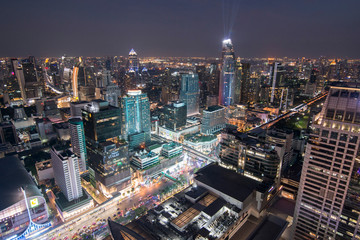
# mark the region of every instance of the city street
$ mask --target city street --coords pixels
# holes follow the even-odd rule
[[[110,216],[113,220],[115,216],[118,216],[118,212],[124,211],[122,212],[126,213],[125,209],[130,209],[139,204],[141,200],[147,198],[147,196],[155,196],[163,190],[168,187],[174,184],[174,182],[164,177],[157,183],[152,184],[149,186],[142,186],[139,192],[129,196],[122,199],[119,196],[109,200],[86,213],[47,232],[42,234],[34,239],[41,240],[48,240],[46,239],[57,240],[71,239],[75,234],[80,232],[85,229],[98,226],[99,221],[104,219],[107,220]],[[197,158],[193,157],[188,158],[188,163],[184,169],[184,174],[189,182],[191,177],[189,173],[194,167],[198,166],[197,162]],[[146,206],[148,208],[154,207],[150,201]]]

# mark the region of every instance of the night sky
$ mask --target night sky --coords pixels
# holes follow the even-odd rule
[[[232,37],[236,55],[242,57],[268,57],[272,56],[307,57],[316,57],[320,56],[360,58],[360,0],[216,0],[97,0],[57,0],[2,0],[0,7],[0,56],[16,57],[32,55],[37,56],[52,56],[56,57],[66,54],[70,56],[102,56],[127,55],[130,49],[134,48],[140,56],[197,56],[220,57],[221,42],[224,38],[224,25],[233,23]],[[234,21],[224,20],[223,12],[228,16],[233,16]],[[223,1],[227,1],[223,10]],[[237,14],[234,13],[238,6]]]

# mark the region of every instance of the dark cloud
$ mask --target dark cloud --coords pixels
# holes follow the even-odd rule
[[[359,29],[360,19],[358,12],[360,1],[356,0],[339,1],[331,0],[293,0],[289,1],[279,0],[129,0],[75,0],[50,1],[40,0],[33,1],[23,0],[2,1],[0,12],[0,56],[60,56],[64,53],[71,56],[78,55],[91,56],[126,55],[131,48],[135,48],[140,56],[220,56],[221,41],[224,37],[224,29],[223,12],[234,16],[232,34],[231,34],[237,55],[245,57],[262,56],[301,56],[316,57],[320,55],[358,58],[360,50],[360,33]],[[224,1],[231,5],[237,2],[238,14],[223,8]]]

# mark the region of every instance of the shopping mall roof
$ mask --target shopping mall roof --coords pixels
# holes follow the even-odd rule
[[[204,184],[216,190],[237,200],[242,202],[257,189],[260,183],[252,179],[239,174],[233,171],[219,166],[214,164],[212,164],[203,168],[198,171],[195,180]]]
[[[179,215],[179,216],[172,220],[172,223],[176,225],[177,227],[182,228],[186,226],[190,222],[197,216],[200,214],[200,211],[194,208],[191,207],[184,212]]]
[[[40,191],[31,177],[26,170],[17,156],[8,156],[0,159],[1,168],[0,169],[0,191],[1,195],[0,202],[0,211],[5,209],[20,201],[24,199],[23,193],[21,191],[21,186],[25,190],[27,197],[38,196],[42,196]]]

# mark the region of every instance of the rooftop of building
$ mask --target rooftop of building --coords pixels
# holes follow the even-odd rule
[[[221,106],[217,105],[212,105],[214,106],[210,106],[205,110],[203,111],[212,112],[217,111],[223,109],[225,109]]]
[[[53,150],[60,156],[61,156],[62,161],[63,160],[65,160],[69,157],[73,156],[74,154],[69,148],[69,146],[65,145],[55,145],[54,147],[53,145]]]
[[[27,197],[38,196],[42,196],[41,192],[37,187],[35,183],[25,168],[22,164],[18,157],[14,156],[8,156],[0,159],[1,168],[0,169],[0,190],[1,194],[0,203],[0,210],[3,210],[24,199],[23,193],[21,192],[20,188],[24,188],[26,193]]]
[[[211,164],[199,170],[196,175],[195,180],[201,182],[206,185],[223,193],[241,202],[242,202],[256,190],[259,190],[260,183],[252,179],[239,174],[233,171],[219,166],[214,164]]]
[[[185,195],[193,199],[196,199],[200,197],[208,192],[205,188],[198,186],[200,187],[195,187],[191,188],[191,190],[185,193]]]
[[[286,228],[288,224],[289,223],[285,220],[279,217],[273,215],[269,215],[264,218],[264,219],[256,228],[250,235],[247,239],[248,240],[275,240],[279,239]]]
[[[221,198],[218,198],[203,210],[204,213],[211,217],[215,215],[222,207],[226,205],[227,202]]]
[[[196,143],[203,142],[209,142],[214,140],[218,138],[214,135],[209,135],[193,134],[189,134],[184,136],[184,140]]]
[[[35,120],[37,124],[40,123],[44,123],[42,122],[47,123],[51,123],[50,119],[48,117],[44,117],[42,118],[36,118]]]
[[[181,144],[171,141],[173,142],[170,142],[166,144],[163,145],[163,150],[165,150],[169,151],[174,149],[178,147],[181,147]]]
[[[85,105],[90,102],[86,101],[79,101],[77,102],[72,102],[69,104],[74,105]]]
[[[67,122],[59,122],[61,123],[57,123],[53,124],[54,128],[59,129],[68,129],[69,127]]]
[[[109,219],[108,220],[108,224],[112,239],[117,240],[133,239],[134,240],[143,240],[147,239],[152,240],[157,238],[152,237],[148,232],[143,230],[140,225],[136,223],[136,221],[130,223],[125,226],[119,223],[117,223]]]
[[[56,198],[55,200],[56,204],[60,209],[62,212],[67,211],[71,211],[80,207],[83,205],[88,204],[92,199],[86,192],[83,188],[82,190],[83,194],[83,196],[77,199],[70,201],[67,200],[64,194],[60,191],[56,193],[55,194]]]

